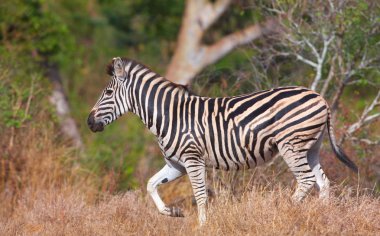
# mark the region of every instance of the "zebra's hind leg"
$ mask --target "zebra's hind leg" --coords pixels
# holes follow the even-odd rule
[[[182,176],[186,173],[184,169],[183,170],[175,168],[174,166],[170,166],[167,164],[157,173],[151,178],[149,180],[147,185],[147,189],[160,213],[166,215],[176,217],[183,217],[183,215],[180,209],[178,208],[172,208],[166,207],[164,203],[158,194],[158,193],[157,189],[159,185],[170,182]]]
[[[298,202],[302,200],[306,196],[309,191],[314,185],[316,181],[315,175],[309,165],[307,157],[307,149],[300,149],[288,143],[279,148],[279,151],[285,161],[294,175],[297,181],[297,186],[295,192],[292,197],[294,202]]]
[[[200,226],[204,225],[206,221],[206,207],[207,199],[206,184],[205,180],[206,174],[205,165],[202,161],[195,158],[189,157],[185,162],[186,171],[187,171],[192,187],[193,191],[196,201],[198,209],[198,219]]]
[[[320,162],[319,152],[320,148],[322,142],[323,134],[321,134],[317,141],[310,149],[307,154],[307,156],[308,162],[316,179],[317,186],[319,190],[319,198],[325,200],[329,199],[329,190],[330,184],[329,180],[323,171]]]

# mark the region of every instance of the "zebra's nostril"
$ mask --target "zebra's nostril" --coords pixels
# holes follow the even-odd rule
[[[91,128],[91,126],[93,126],[95,120],[94,117],[95,111],[92,111],[89,115],[87,121],[88,126]]]

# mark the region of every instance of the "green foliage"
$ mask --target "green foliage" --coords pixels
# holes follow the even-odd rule
[[[110,1],[100,0],[100,6],[101,10],[111,26],[118,30],[118,46],[128,45],[132,47],[141,45],[150,44],[154,41],[169,40],[175,40],[180,27],[182,15],[184,8],[184,2],[182,1],[172,4],[173,2],[169,0],[160,1],[150,0],[126,1],[118,1],[114,0]],[[136,12],[144,13],[142,14],[136,14]]]
[[[5,125],[3,128],[12,127],[19,128],[29,121],[33,120],[33,113],[40,104],[46,109],[51,110],[50,106],[46,105],[47,101],[46,97],[42,99],[38,100],[40,93],[44,94],[49,91],[48,81],[43,80],[44,69],[42,65],[56,63],[62,66],[70,61],[73,56],[74,50],[74,41],[66,25],[58,15],[48,9],[45,1],[39,0],[19,1],[4,1],[0,3],[0,45],[0,71],[1,75],[0,88],[0,122]],[[42,90],[41,86],[46,86]]]
[[[41,106],[47,106],[44,98],[48,89],[42,78],[41,74],[31,61],[23,61],[19,58],[15,59],[11,55],[4,51],[0,60],[0,132],[5,132],[6,129],[11,128],[21,128],[26,125],[33,125],[34,116],[40,111]]]
[[[40,0],[19,1],[6,1],[1,3],[0,24],[1,30],[0,35],[0,39],[4,42],[3,46],[9,50],[15,50],[19,53],[27,56],[34,60],[42,61],[47,58],[53,62],[59,62],[63,60],[73,51],[74,44],[73,39],[70,35],[66,25],[61,20],[57,15],[47,9],[44,9],[44,1]]]
[[[356,2],[356,4],[348,5],[341,13],[337,15],[336,19],[336,23],[340,28],[337,29],[339,36],[344,38],[344,46],[343,51],[350,60],[355,60],[357,56],[361,56],[363,53],[369,46],[372,50],[364,52],[364,53],[368,53],[367,57],[370,57],[374,55],[374,53],[378,53],[379,47],[378,43],[380,39],[380,35],[375,33],[369,33],[373,31],[375,26],[374,17],[377,18],[380,13],[380,9],[376,5],[370,6],[368,1],[362,0]],[[371,7],[371,11],[369,11],[369,7]]]

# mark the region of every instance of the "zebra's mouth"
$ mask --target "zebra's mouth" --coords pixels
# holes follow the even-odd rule
[[[101,123],[96,123],[88,127],[92,130],[90,131],[96,132],[100,132],[104,130],[104,126],[103,123],[99,122]]]
[[[87,121],[88,127],[89,127],[91,131],[96,132],[100,132],[104,130],[104,124],[101,122],[96,122],[94,117],[94,113],[96,112],[92,111],[89,116]]]

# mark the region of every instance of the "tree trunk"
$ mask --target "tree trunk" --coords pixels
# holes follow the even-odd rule
[[[46,74],[49,79],[53,85],[53,90],[50,98],[50,102],[52,103],[55,108],[60,124],[61,130],[66,137],[72,140],[75,147],[79,149],[83,149],[83,143],[79,131],[75,122],[73,118],[71,117],[69,104],[66,97],[62,83],[62,79],[57,66],[55,65],[50,65],[44,62],[46,70]]]

